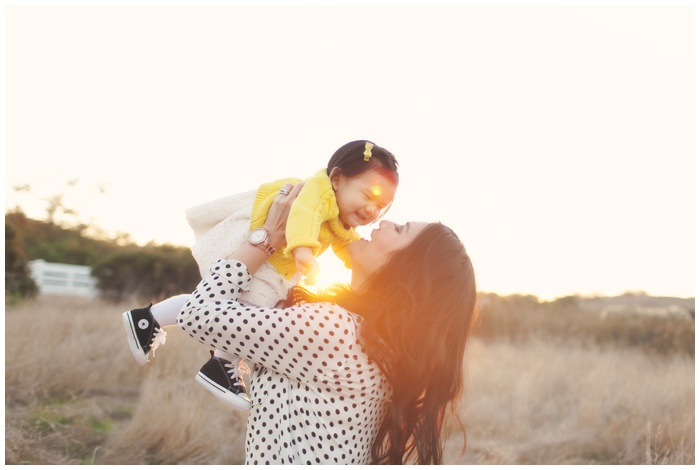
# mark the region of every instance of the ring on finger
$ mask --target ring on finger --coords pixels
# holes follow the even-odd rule
[[[289,191],[285,188],[284,187],[280,189],[279,192],[280,193],[286,196],[287,195],[289,194]]]

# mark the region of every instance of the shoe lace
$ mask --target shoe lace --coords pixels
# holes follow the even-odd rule
[[[240,377],[245,374],[250,375],[251,371],[249,367],[245,362],[241,360],[237,365],[229,362],[224,365],[229,369],[229,373],[232,380],[236,380]]]
[[[152,354],[153,352],[153,357],[155,357],[155,352],[157,348],[161,345],[165,344],[167,335],[165,331],[161,328],[156,328],[150,345]]]

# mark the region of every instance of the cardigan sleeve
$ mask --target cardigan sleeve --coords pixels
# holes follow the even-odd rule
[[[286,232],[286,246],[284,252],[285,256],[292,257],[292,250],[300,246],[307,246],[312,248],[314,256],[318,256],[323,247],[319,239],[322,224],[331,219],[337,218],[339,213],[333,188],[324,168],[307,180],[302,190],[292,205],[288,218]]]
[[[238,303],[242,290],[246,289],[252,279],[245,265],[237,261],[217,260],[210,269],[211,274],[201,281],[178,316],[178,325],[188,334],[203,344],[219,349],[278,372],[301,382],[311,381],[315,377],[331,377],[341,369],[356,348],[361,347],[357,338],[357,317],[339,306],[329,303],[312,303],[286,308],[265,308]]]

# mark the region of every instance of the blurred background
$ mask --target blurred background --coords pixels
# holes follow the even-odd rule
[[[10,464],[242,464],[246,416],[211,400],[192,379],[209,352],[176,329],[151,363],[141,368],[131,359],[119,315],[124,310],[193,289],[200,277],[189,248],[194,240],[183,214],[186,208],[285,176],[307,177],[325,165],[338,146],[355,139],[369,139],[393,152],[400,163],[401,183],[387,220],[439,220],[456,230],[476,266],[480,313],[468,354],[464,399],[454,411],[466,430],[466,448],[457,420],[449,425],[445,463],[508,464],[694,464],[695,239],[694,225],[696,12],[693,5],[492,5],[472,3],[441,5],[300,5],[217,2],[204,6],[158,2],[138,6],[113,3],[71,6],[53,4],[8,4],[2,8],[5,100],[2,133],[5,174],[5,463]],[[323,255],[321,284],[348,280],[348,273],[331,254]]]

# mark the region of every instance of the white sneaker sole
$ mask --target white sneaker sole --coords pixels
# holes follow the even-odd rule
[[[129,314],[130,310],[122,314],[124,327],[126,331],[129,344],[132,353],[134,357],[139,364],[143,365],[149,362],[148,357],[138,345],[138,341],[135,327]]]
[[[194,378],[205,388],[218,398],[235,408],[247,411],[251,409],[251,403],[250,401],[239,396],[222,387],[216,383],[212,381],[205,375],[200,372]]]

